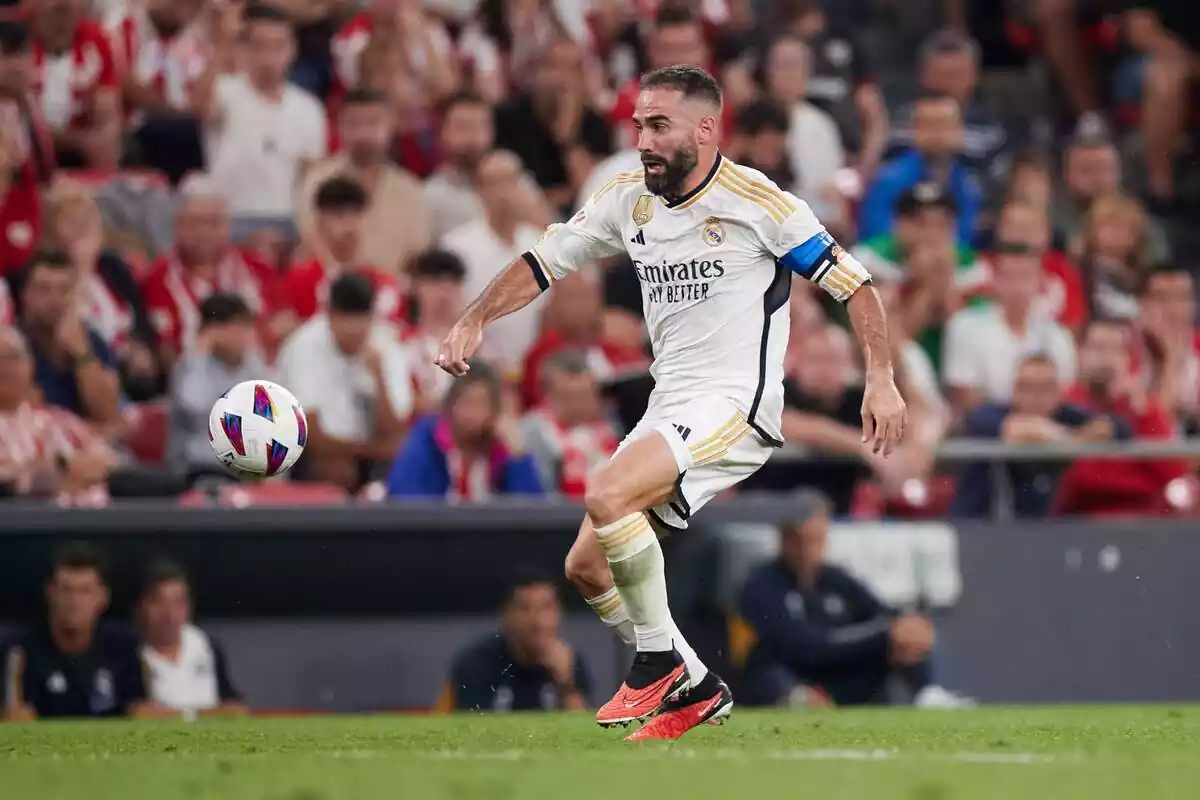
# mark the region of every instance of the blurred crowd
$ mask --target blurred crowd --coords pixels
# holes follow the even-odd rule
[[[469,378],[452,382],[431,365],[432,350],[466,304],[505,266],[612,177],[640,166],[629,120],[641,70],[687,62],[717,74],[725,90],[723,151],[802,198],[871,271],[890,308],[897,363],[913,421],[903,447],[886,460],[861,449],[861,373],[842,311],[802,281],[793,286],[785,436],[809,455],[774,459],[745,489],[823,488],[837,513],[984,516],[996,507],[999,482],[1015,513],[1175,513],[1195,505],[1192,462],[1178,459],[1013,464],[998,483],[988,464],[938,465],[936,449],[950,435],[1049,445],[1183,437],[1200,421],[1200,343],[1195,330],[1194,219],[1200,208],[1200,172],[1192,158],[1200,15],[1195,2],[1167,0],[948,0],[933,7],[879,0],[361,0],[23,0],[0,12],[0,495],[96,506],[116,497],[171,496],[206,503],[229,490],[207,444],[208,409],[236,381],[269,377],[293,390],[309,414],[309,446],[282,497],[485,499],[497,494],[580,496],[587,471],[608,457],[642,410],[652,384],[639,284],[626,258],[562,279],[530,308],[492,326]]]

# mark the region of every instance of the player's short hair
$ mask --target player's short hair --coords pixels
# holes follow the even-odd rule
[[[387,99],[385,95],[382,91],[371,88],[359,86],[351,89],[346,92],[341,101],[343,109],[353,106],[376,105],[387,105]]]
[[[734,128],[736,133],[746,135],[755,136],[765,132],[770,133],[786,133],[790,125],[789,113],[777,104],[769,100],[756,100],[741,107],[735,115]]]
[[[284,25],[291,29],[291,23],[287,16],[273,5],[258,2],[247,5],[243,13],[243,20],[247,28],[253,23],[258,22],[275,23]]]
[[[54,552],[50,573],[46,576],[48,581],[53,580],[60,571],[73,571],[90,570],[95,572],[102,583],[106,583],[107,563],[101,550],[90,543],[77,541],[65,543]]]
[[[369,278],[359,273],[350,272],[341,275],[330,285],[329,298],[329,309],[331,313],[349,315],[369,315],[374,311],[375,287]]]
[[[177,582],[181,582],[190,587],[190,582],[187,572],[180,563],[167,558],[159,558],[150,562],[143,574],[139,592],[139,598],[144,599],[163,584]]]
[[[329,178],[320,184],[314,197],[314,207],[319,212],[325,213],[348,212],[362,212],[366,210],[369,204],[369,197],[363,186],[356,180],[346,176],[339,175]]]
[[[412,261],[409,268],[409,274],[415,280],[423,279],[432,280],[446,280],[460,283],[464,281],[466,276],[466,268],[459,256],[450,251],[433,248],[419,253]]]
[[[676,65],[653,70],[643,75],[640,82],[640,89],[666,88],[680,91],[686,99],[702,100],[719,108],[722,103],[722,92],[718,83],[709,73],[700,67],[689,65]]]
[[[215,292],[204,299],[200,305],[200,327],[205,328],[212,325],[228,324],[235,322],[252,322],[255,318],[254,313],[241,295],[233,292]]]
[[[15,19],[0,20],[0,55],[9,56],[24,52],[30,47],[30,43],[28,27],[23,21]]]
[[[548,388],[551,380],[555,374],[564,374],[570,376],[576,376],[590,373],[590,369],[585,352],[577,349],[564,349],[549,355],[539,368],[537,377],[544,390]]]
[[[476,384],[482,384],[487,390],[494,409],[499,410],[502,403],[502,386],[500,378],[495,369],[485,361],[477,358],[472,358],[467,361],[470,368],[468,372],[451,383],[443,399],[443,408],[446,412],[451,410],[465,391]]]

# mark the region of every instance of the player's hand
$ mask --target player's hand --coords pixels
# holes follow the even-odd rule
[[[467,360],[473,356],[482,342],[482,326],[471,320],[465,318],[459,320],[445,337],[434,359],[436,365],[455,377],[461,377],[469,371]]]
[[[906,405],[891,375],[875,377],[868,373],[861,410],[862,424],[862,443],[870,442],[871,452],[875,454],[890,455],[903,434],[906,418]]]

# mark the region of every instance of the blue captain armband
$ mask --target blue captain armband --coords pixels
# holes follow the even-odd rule
[[[813,282],[819,282],[822,273],[834,263],[833,249],[837,246],[833,238],[825,231],[821,231],[783,255],[779,260],[785,266],[793,272]]]

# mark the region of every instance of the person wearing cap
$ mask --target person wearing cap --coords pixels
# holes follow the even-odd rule
[[[898,209],[898,202],[910,188],[920,183],[933,182],[941,186],[954,200],[957,206],[956,239],[963,244],[970,244],[974,239],[982,208],[982,191],[979,180],[963,159],[963,124],[959,102],[948,94],[927,92],[916,101],[913,112],[912,145],[898,153],[882,165],[864,194],[859,211],[859,233],[864,240],[892,231]]]
[[[804,489],[796,495],[793,517],[780,528],[780,557],[754,570],[741,591],[739,610],[752,644],[746,663],[742,698],[750,704],[770,706],[831,703],[841,706],[887,703],[893,678],[905,685],[916,705],[930,707],[957,707],[971,703],[935,684],[930,656],[936,640],[929,617],[918,613],[897,613],[883,604],[864,583],[846,571],[829,563],[826,558],[831,515],[830,501],[820,492]]]
[[[269,378],[268,370],[255,344],[255,317],[243,298],[235,293],[219,292],[207,297],[200,305],[200,327],[195,348],[177,364],[171,381],[170,404],[170,436],[167,462],[190,472],[209,467],[216,468],[208,438],[208,421],[212,403],[231,387],[241,382]]]

